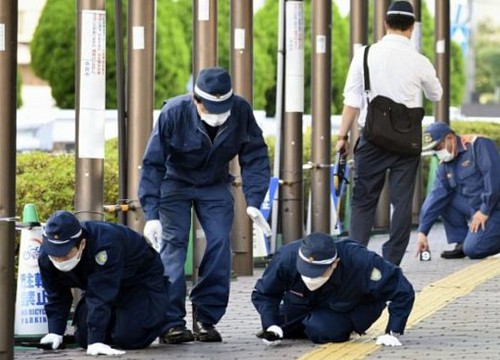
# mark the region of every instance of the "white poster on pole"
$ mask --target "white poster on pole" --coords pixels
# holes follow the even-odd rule
[[[105,65],[106,61],[105,42],[106,37],[105,18],[105,11],[99,10],[82,10],[81,44],[80,85],[78,143],[78,152],[79,158],[104,158],[104,151],[105,139],[104,135],[105,109]]]
[[[286,50],[285,73],[285,112],[304,112],[304,38],[305,34],[304,29],[304,5],[303,1],[286,1],[286,25],[285,32]]]
[[[4,23],[0,23],[0,51],[5,51],[5,25]]]

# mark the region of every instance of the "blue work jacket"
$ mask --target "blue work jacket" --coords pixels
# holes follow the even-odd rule
[[[229,172],[229,162],[238,154],[243,184],[243,191],[248,205],[259,208],[264,198],[269,184],[270,170],[268,151],[261,130],[257,124],[250,106],[243,98],[235,95],[230,117],[220,128],[212,142],[197,112],[192,95],[184,95],[168,100],[165,104],[155,125],[144,154],[139,187],[139,196],[146,220],[159,219],[159,208],[160,200],[169,190],[183,186],[205,186],[231,182],[235,179]]]
[[[133,288],[138,285],[156,287],[163,282],[163,267],[159,255],[150,246],[141,235],[122,225],[96,221],[81,222],[86,243],[81,260],[75,268],[68,272],[62,272],[56,269],[43,249],[38,258],[42,282],[48,298],[45,307],[48,320],[48,327],[49,333],[64,334],[72,302],[71,288],[78,288],[85,291],[88,315],[88,344],[99,342],[106,343],[106,331],[112,317],[112,309],[120,300],[119,294]],[[153,327],[159,319],[151,319]],[[157,266],[161,267],[160,271],[155,271]]]
[[[469,217],[479,210],[487,216],[494,210],[500,210],[500,156],[496,144],[490,139],[478,136],[457,136],[458,155],[451,162],[444,162],[439,165],[433,188],[431,192],[426,198],[421,210],[419,231],[427,235],[433,224],[448,205],[449,207],[454,195],[460,195],[469,206],[470,210]]]
[[[358,243],[351,240],[345,239],[336,242],[338,254],[340,261],[327,283],[315,291],[310,291],[303,282],[297,270],[296,265],[298,250],[301,245],[301,239],[284,246],[277,251],[262,277],[257,282],[251,298],[260,315],[263,328],[279,324],[280,304],[285,307],[290,306],[301,306],[311,311],[316,308],[322,308],[327,307],[338,312],[351,312],[358,304],[377,303],[391,301],[389,308],[389,319],[386,330],[402,334],[414,302],[414,291],[412,286],[403,275],[401,269]]]

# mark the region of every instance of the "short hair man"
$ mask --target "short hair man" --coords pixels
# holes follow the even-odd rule
[[[432,226],[438,218],[442,217],[448,243],[456,243],[454,250],[445,251],[440,255],[446,259],[462,258],[466,256],[476,259],[499,253],[500,248],[500,157],[498,148],[492,140],[480,135],[456,135],[450,127],[443,122],[435,122],[427,127],[424,133],[425,150],[433,150],[440,161],[433,189],[426,198],[421,210],[418,232],[417,252],[429,249],[427,236]]]
[[[73,323],[76,328],[75,337],[81,346],[87,348],[88,355],[120,355],[126,352],[112,348],[108,344],[114,345],[124,349],[146,348],[159,336],[166,321],[165,310],[168,303],[168,283],[159,254],[151,247],[141,235],[124,226],[100,221],[89,221],[79,222],[73,214],[65,211],[57,211],[47,221],[43,229],[41,251],[38,259],[42,281],[47,297],[45,308],[48,320],[49,333],[41,339],[41,343],[52,344],[53,349],[59,348],[62,343],[72,303],[72,287],[84,290],[74,313]]]
[[[411,205],[420,155],[411,156],[403,155],[385,149],[368,141],[365,137],[361,136],[354,148],[354,184],[348,237],[365,245],[368,244],[380,195],[383,188],[387,172],[389,169],[389,186],[390,201],[393,208],[391,219],[389,240],[382,245],[383,258],[399,266],[404,255],[410,238],[411,226]],[[371,46],[367,61],[369,70],[371,87],[370,94],[370,101],[377,96],[385,96],[410,108],[421,107],[420,96],[422,89],[425,96],[432,101],[438,101],[442,94],[442,88],[432,63],[415,49],[410,40],[414,26],[415,18],[412,5],[406,1],[394,1],[386,13],[386,35],[379,41]],[[355,53],[351,63],[344,90],[344,106],[336,150],[345,154],[348,150],[347,135],[356,118],[362,128],[365,124],[367,103],[364,88],[363,56],[366,48],[362,48]]]
[[[414,302],[414,291],[412,286],[402,273],[401,269],[358,243],[347,239],[336,241],[332,236],[322,233],[314,233],[282,247],[276,253],[261,278],[257,282],[252,295],[252,301],[260,315],[263,329],[258,335],[268,345],[278,344],[282,338],[308,338],[315,343],[338,342],[348,341],[352,331],[362,335],[380,316],[389,301],[389,319],[385,334],[378,337],[378,343],[391,346],[401,345],[398,335],[403,333]]]

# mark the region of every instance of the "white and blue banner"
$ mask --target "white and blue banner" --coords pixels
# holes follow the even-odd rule
[[[253,257],[265,257],[269,255],[270,249],[269,241],[268,240],[260,228],[253,223]],[[271,177],[269,187],[263,202],[260,208],[261,213],[267,221],[271,212],[272,206],[272,202],[274,198],[279,185],[279,179],[276,177]]]

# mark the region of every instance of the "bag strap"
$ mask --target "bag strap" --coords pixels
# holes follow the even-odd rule
[[[369,102],[369,97],[368,95],[370,91],[370,80],[369,73],[368,62],[367,62],[370,45],[367,45],[365,48],[363,61],[364,75],[364,85],[365,93],[367,100],[368,104],[370,101]]]

